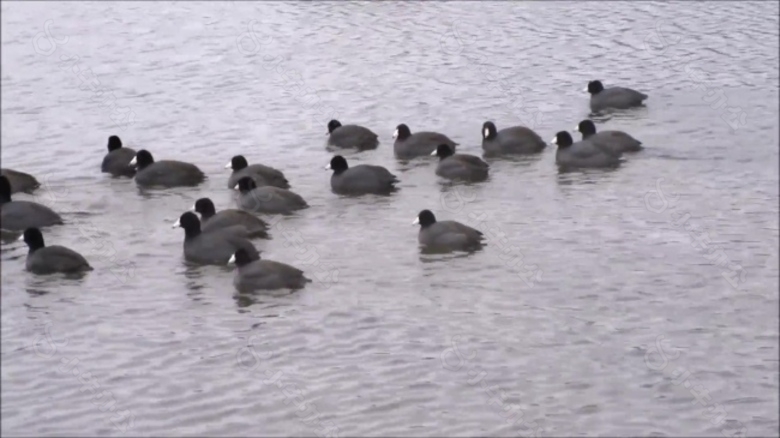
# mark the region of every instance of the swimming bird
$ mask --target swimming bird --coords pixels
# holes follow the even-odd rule
[[[394,146],[394,152],[397,158],[408,159],[421,156],[429,155],[441,144],[445,144],[449,146],[454,150],[458,144],[445,135],[440,133],[427,131],[417,132],[412,134],[408,126],[404,124],[400,124],[396,128],[393,138],[395,139]]]
[[[559,131],[551,141],[558,146],[556,153],[556,164],[561,168],[605,168],[618,166],[620,162],[619,158],[613,155],[604,149],[587,140],[584,140],[574,143],[570,134],[565,131]]]
[[[255,258],[259,257],[259,253],[252,243],[245,237],[245,233],[238,227],[233,227],[213,230],[209,232],[202,232],[200,221],[196,214],[188,211],[182,214],[178,220],[172,225],[173,228],[180,227],[185,230],[185,236],[183,247],[185,260],[199,264],[214,265],[226,265],[233,254],[240,249],[244,249],[250,257]]]
[[[258,258],[254,259],[243,249],[238,249],[228,262],[235,263],[237,267],[237,271],[233,281],[235,288],[241,292],[249,292],[257,290],[288,289],[298,289],[313,281],[305,277],[303,271],[290,265],[270,260],[266,260]]]
[[[451,220],[437,221],[435,215],[429,210],[423,210],[418,215],[412,225],[420,224],[420,229],[418,236],[418,242],[425,248],[431,250],[462,251],[469,251],[478,249],[483,246],[484,241],[484,237],[483,233],[473,228],[456,221]]]
[[[586,91],[591,94],[590,103],[591,111],[596,112],[606,109],[626,109],[634,107],[641,106],[648,97],[648,95],[629,88],[621,87],[615,87],[605,88],[599,80],[589,81]]]
[[[246,211],[237,209],[226,209],[216,212],[213,202],[208,198],[199,198],[191,209],[201,215],[201,231],[205,232],[237,226],[245,227],[248,238],[269,238],[267,231],[268,227],[267,223],[258,217]]]
[[[641,142],[624,132],[615,130],[611,130],[601,131],[597,133],[595,124],[590,120],[582,120],[574,130],[580,132],[583,140],[589,140],[597,145],[607,149],[615,155],[619,156],[623,153],[628,152],[637,152],[642,150]]]
[[[377,135],[369,129],[358,125],[342,125],[339,121],[334,119],[328,123],[328,133],[329,137],[328,142],[329,145],[343,148],[353,148],[360,151],[373,149],[377,148],[379,143]]]
[[[6,176],[0,176],[0,228],[9,231],[20,231],[30,228],[41,228],[50,226],[63,224],[63,221],[59,214],[44,205],[29,201],[13,201],[11,198],[11,186]]]
[[[21,192],[30,194],[41,186],[35,177],[27,173],[5,168],[6,169],[0,169],[0,174],[8,179],[11,187],[11,194]]]
[[[247,211],[271,214],[289,214],[294,211],[307,208],[308,204],[301,196],[289,190],[271,186],[267,186],[257,187],[256,183],[251,177],[245,176],[240,179],[234,189],[239,190],[239,195],[237,201],[239,208]]]
[[[124,147],[119,136],[113,135],[108,138],[108,151],[103,160],[101,166],[101,172],[105,173],[109,173],[113,176],[122,176],[133,177],[136,172],[135,167],[130,164],[133,159],[136,155],[136,151],[131,148]]]
[[[483,125],[482,132],[483,138],[482,143],[482,147],[486,156],[493,156],[505,154],[531,154],[540,152],[544,150],[546,146],[546,142],[535,132],[531,129],[524,126],[515,126],[502,129],[498,132],[494,123],[490,121],[486,121]]]
[[[193,164],[185,162],[173,160],[167,160],[155,161],[151,153],[144,149],[136,152],[136,156],[131,160],[130,165],[138,167],[134,178],[137,185],[145,187],[161,186],[169,188],[174,187],[195,186],[205,181],[206,176],[198,167]]]
[[[478,181],[484,180],[488,177],[489,165],[479,157],[467,154],[456,154],[447,144],[442,144],[431,154],[439,157],[439,162],[436,169],[436,175],[446,178],[455,180]]]
[[[233,171],[228,180],[228,188],[234,188],[235,186],[242,177],[248,176],[252,178],[258,186],[272,186],[284,189],[290,189],[290,184],[282,172],[272,167],[257,163],[249,166],[245,157],[241,155],[235,155],[225,167],[227,169],[232,169]]]
[[[26,261],[26,270],[35,274],[45,275],[55,273],[75,273],[79,272],[92,271],[93,269],[82,255],[71,249],[59,245],[45,246],[43,237],[41,232],[38,228],[32,227],[25,230],[23,234],[19,239],[25,242],[29,249]]]
[[[385,168],[381,166],[362,164],[350,167],[344,157],[336,154],[325,169],[333,171],[330,182],[333,193],[357,195],[368,194],[386,194],[396,190],[395,184],[399,182],[398,178]]]

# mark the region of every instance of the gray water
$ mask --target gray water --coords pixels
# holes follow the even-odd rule
[[[3,2],[2,7],[2,166],[33,173],[45,186],[31,198],[62,212],[68,225],[44,230],[47,244],[61,244],[82,252],[97,270],[80,279],[36,277],[24,271],[26,248],[20,241],[2,244],[2,432],[7,435],[156,436],[190,435],[259,436],[385,436],[778,435],[778,6],[776,2],[655,3],[469,2],[390,3]],[[536,158],[491,161],[491,179],[474,185],[448,184],[435,177],[433,157],[404,164],[393,159],[391,137],[396,125],[444,132],[461,144],[461,151],[480,155],[481,123],[492,119],[499,128],[526,123],[547,139],[589,116],[586,83],[594,78],[648,92],[647,107],[598,118],[598,129],[624,129],[647,145],[615,171],[557,173],[552,145]],[[230,267],[187,267],[182,258],[183,231],[169,226],[200,197],[209,196],[219,209],[235,206],[223,166],[238,153],[281,169],[312,207],[288,218],[270,216],[273,240],[256,242],[264,257],[296,265],[316,281],[296,293],[235,294]],[[401,178],[400,191],[391,197],[342,198],[330,192],[325,124],[331,117],[371,127],[383,142],[376,151],[344,154],[350,162],[384,165]],[[112,179],[98,171],[108,135],[118,134],[128,146],[149,149],[157,159],[182,159],[199,165],[210,178],[201,187],[140,192],[132,180]],[[413,219],[426,207],[438,216],[474,225],[488,235],[488,247],[471,255],[421,255]],[[113,92],[118,110],[100,106]]]

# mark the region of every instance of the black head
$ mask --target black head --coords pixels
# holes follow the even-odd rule
[[[571,136],[568,132],[564,131],[559,131],[556,135],[552,142],[552,143],[557,145],[559,149],[564,149],[571,146],[573,144],[573,140]]]
[[[348,164],[345,158],[339,155],[335,155],[332,159],[327,169],[333,170],[335,174],[342,173],[348,169]]]
[[[244,156],[240,155],[235,155],[231,160],[231,162],[229,168],[233,169],[234,171],[238,171],[248,167],[248,163]]]
[[[592,95],[595,95],[599,93],[604,90],[603,84],[598,80],[594,80],[596,81],[590,81],[588,84],[588,89],[587,87],[588,92]]]
[[[195,203],[193,208],[196,213],[200,213],[203,219],[209,218],[216,213],[214,203],[208,198],[199,198]]]
[[[483,139],[490,140],[491,140],[495,137],[497,133],[497,129],[494,123],[490,121],[486,121],[483,125],[482,131]]]
[[[336,129],[342,126],[342,125],[339,121],[334,119],[335,120],[331,120],[328,124],[328,132],[331,133]]]
[[[424,210],[419,213],[417,218],[413,224],[419,224],[423,228],[427,227],[436,223],[436,219],[433,213],[429,210]]]
[[[396,128],[395,135],[394,133],[394,138],[397,140],[404,140],[410,136],[411,136],[411,132],[408,126],[404,124],[399,124]]]
[[[581,133],[583,138],[586,138],[596,133],[596,128],[594,123],[590,120],[587,119],[580,122],[577,127],[577,131]]]
[[[0,202],[5,203],[11,201],[11,188],[10,183],[6,176],[0,176]]]
[[[22,238],[29,248],[30,252],[33,252],[45,246],[43,237],[41,231],[37,228],[29,228],[24,231]]]
[[[250,177],[247,176],[240,178],[237,185],[240,192],[243,193],[253,190],[257,187],[256,182]]]
[[[432,155],[435,155],[442,159],[446,158],[454,154],[454,152],[451,147],[445,144],[442,144],[438,146],[436,150]]]
[[[154,159],[151,153],[144,149],[142,149],[136,153],[136,155],[131,164],[135,164],[139,170],[143,169],[148,166],[154,163]]]
[[[238,249],[234,255],[230,258],[229,263],[234,262],[239,267],[245,266],[253,261],[249,254],[243,249]]]
[[[108,138],[108,150],[109,152],[122,148],[122,143],[119,137],[115,135],[113,135]]]
[[[180,217],[173,225],[173,228],[180,227],[184,229],[186,237],[193,237],[198,235],[201,231],[200,225],[201,227],[200,221],[195,213],[189,212],[184,212]]]

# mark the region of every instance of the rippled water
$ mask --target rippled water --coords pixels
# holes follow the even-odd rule
[[[657,3],[469,2],[393,3],[82,3],[2,3],[2,166],[34,173],[45,185],[33,198],[63,213],[68,225],[44,231],[47,243],[67,245],[84,253],[97,270],[80,280],[35,277],[23,271],[26,248],[17,241],[2,244],[2,432],[9,435],[452,436],[497,435],[778,435],[778,7],[776,2]],[[467,152],[480,154],[480,125],[490,118],[500,128],[521,123],[533,126],[546,140],[588,116],[587,81],[597,78],[650,93],[647,107],[598,119],[600,128],[623,129],[648,146],[615,171],[557,174],[553,146],[534,159],[491,161],[491,180],[470,186],[445,184],[434,175],[434,159],[402,164],[393,158],[391,134],[397,124],[448,133]],[[183,232],[169,225],[199,197],[210,196],[219,209],[233,205],[224,164],[237,153],[281,169],[312,207],[288,218],[274,218],[273,240],[256,242],[267,258],[294,264],[320,280],[297,292],[236,296],[228,267],[189,268],[182,261]],[[401,191],[388,198],[342,198],[330,193],[324,126],[331,117],[371,127],[383,141],[376,151],[346,154],[351,163],[382,164],[401,177]],[[157,157],[193,161],[210,176],[202,187],[141,193],[131,180],[113,180],[98,172],[108,135],[119,134],[128,146],[148,148]],[[490,235],[488,248],[467,256],[421,256],[411,221],[425,207],[443,217],[475,224]],[[98,103],[111,94],[135,115],[129,127]]]

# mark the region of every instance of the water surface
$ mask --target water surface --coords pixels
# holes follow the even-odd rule
[[[35,277],[23,271],[26,248],[19,241],[2,244],[2,433],[10,435],[438,436],[597,435],[721,436],[742,432],[755,436],[778,434],[778,8],[775,2],[596,3],[534,2],[328,3],[240,2],[2,3],[2,166],[34,173],[45,185],[33,198],[63,213],[69,225],[45,230],[45,241],[81,251],[97,270],[80,280]],[[599,129],[621,129],[640,139],[647,147],[615,171],[557,173],[552,146],[535,158],[491,161],[490,181],[473,185],[446,184],[434,175],[434,158],[405,163],[393,159],[391,136],[397,124],[449,134],[465,152],[480,154],[481,123],[492,119],[499,128],[526,123],[547,139],[588,117],[588,96],[582,90],[592,78],[649,93],[648,107],[597,118]],[[183,231],[169,225],[199,197],[209,196],[219,209],[234,206],[223,165],[238,153],[281,169],[312,208],[286,218],[271,217],[273,240],[256,242],[264,257],[297,265],[318,280],[299,292],[236,296],[230,268],[185,266],[182,256]],[[383,142],[376,151],[345,154],[350,163],[381,164],[400,177],[400,191],[392,197],[343,198],[330,193],[325,126],[331,117],[371,127]],[[201,187],[141,193],[132,181],[112,179],[98,172],[108,135],[119,134],[128,146],[148,149],[158,158],[195,162],[210,178]],[[439,217],[473,224],[488,234],[489,246],[472,255],[420,255],[413,218],[426,207]],[[135,114],[131,124],[100,105],[112,92],[120,109]]]

